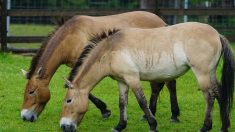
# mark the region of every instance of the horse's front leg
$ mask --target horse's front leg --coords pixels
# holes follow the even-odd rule
[[[157,130],[157,122],[155,118],[148,107],[147,102],[147,101],[141,88],[139,87],[135,87],[137,88],[132,88],[133,91],[136,97],[139,104],[139,105],[144,112],[145,114],[150,127],[150,132],[156,132]]]
[[[179,122],[178,116],[180,115],[180,112],[177,99],[176,84],[176,80],[171,80],[173,81],[169,81],[167,84],[167,87],[169,91],[170,95],[171,109],[172,114],[171,119],[172,122]]]
[[[119,103],[120,115],[120,119],[118,125],[111,131],[115,132],[119,132],[126,128],[127,122],[127,116],[126,107],[128,100],[128,86],[122,82],[118,82],[119,88]]]
[[[129,77],[131,76],[126,77],[125,80],[129,87],[130,88],[131,88],[135,95],[139,105],[143,111],[146,116],[148,123],[150,127],[150,132],[156,132],[157,130],[157,122],[155,118],[151,112],[147,104],[147,101],[141,87],[140,81],[138,75],[132,75],[134,76]]]
[[[89,95],[89,99],[93,102],[98,109],[100,109],[101,113],[103,118],[107,118],[111,115],[111,111],[107,109],[107,105],[101,100],[100,99],[95,97],[95,96],[90,93]]]
[[[152,81],[150,82],[151,90],[151,95],[149,105],[150,110],[154,116],[155,116],[157,105],[157,101],[159,94],[163,87],[165,83],[164,82],[160,83],[154,82],[156,81]],[[146,115],[144,115],[141,120],[146,120]]]

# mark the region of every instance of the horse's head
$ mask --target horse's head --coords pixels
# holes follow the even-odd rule
[[[48,82],[47,82],[44,80],[39,78],[37,72],[37,74],[33,76],[29,79],[28,80],[25,90],[24,95],[24,99],[21,112],[21,117],[23,120],[32,121],[30,122],[36,121],[37,118],[40,114],[44,108],[47,102],[49,101],[50,97],[50,92],[48,86]],[[27,72],[22,72],[25,73]]]
[[[66,96],[64,102],[62,110],[61,118],[60,122],[60,126],[65,132],[70,131],[75,131],[77,126],[78,125],[79,125],[84,115],[87,110],[88,106],[88,92],[85,91],[87,90],[76,88],[75,87],[75,86],[70,83]]]

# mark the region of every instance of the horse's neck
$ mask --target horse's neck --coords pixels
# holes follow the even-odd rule
[[[88,37],[84,36],[84,33],[76,33],[72,34],[68,34],[64,36],[63,35],[63,39],[55,39],[55,38],[51,40],[49,44],[46,48],[42,56],[41,55],[41,60],[40,60],[38,65],[43,67],[45,71],[44,74],[44,78],[50,80],[53,76],[54,74],[61,64],[65,64],[70,67],[74,66],[75,62],[76,62],[77,58],[80,54],[85,45],[85,42],[87,38]]]
[[[73,82],[77,85],[78,88],[84,88],[88,90],[89,91],[90,91],[94,88],[96,84],[102,80],[106,75],[107,77],[107,70],[104,65],[105,64],[98,63],[96,63],[92,65],[86,73],[82,73],[77,76],[76,77]],[[84,69],[79,69],[82,70]]]
[[[86,88],[88,87],[89,90],[92,90],[93,87],[106,76],[110,73],[109,63],[109,59],[108,54],[106,49],[101,49],[105,47],[106,46],[101,46],[93,50],[88,56],[88,58],[85,58],[84,64],[81,67],[74,79],[74,82],[79,86],[77,87]]]
[[[45,74],[49,80],[51,79],[56,71],[62,63],[62,57],[61,56],[57,57],[54,57],[57,55],[53,55],[50,59],[50,60],[47,61]]]

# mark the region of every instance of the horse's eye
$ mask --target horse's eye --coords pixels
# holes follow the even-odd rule
[[[35,91],[29,91],[30,96],[31,95],[34,94]]]
[[[66,103],[71,103],[72,101],[72,99],[68,99],[67,98]]]

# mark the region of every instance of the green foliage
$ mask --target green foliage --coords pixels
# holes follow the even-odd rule
[[[32,8],[47,9],[45,8],[54,9],[80,9],[97,8],[126,8],[131,9],[140,7],[139,6],[139,0],[49,0],[45,1],[29,0],[20,1],[16,0],[12,0],[12,7],[15,8],[21,8],[28,9]]]
[[[190,4],[198,4],[206,1],[204,0],[189,0]],[[205,0],[209,2],[214,2],[219,0]]]

